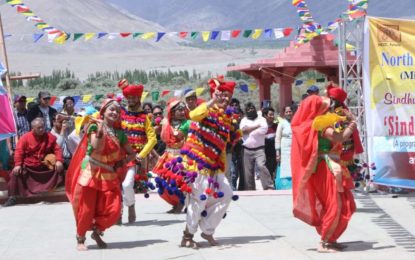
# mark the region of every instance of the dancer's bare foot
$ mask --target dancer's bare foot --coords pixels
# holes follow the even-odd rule
[[[339,251],[328,243],[323,241],[321,241],[318,246],[317,251],[320,253],[334,253],[339,252]]]
[[[79,251],[87,251],[88,249],[85,244],[85,239],[86,241],[85,237],[82,237],[77,235],[76,237],[77,241],[77,245],[76,249]]]
[[[183,235],[180,247],[186,247],[196,249],[200,248],[199,247],[198,243],[193,240],[193,236],[195,236],[187,231],[183,231]]]
[[[211,246],[216,246],[220,244],[213,238],[213,235],[208,235],[204,233],[201,233],[201,237],[206,240],[208,241]]]
[[[92,235],[91,233],[91,238],[96,241],[98,247],[102,249],[107,248],[107,244],[103,241],[100,235],[97,231],[93,231]]]

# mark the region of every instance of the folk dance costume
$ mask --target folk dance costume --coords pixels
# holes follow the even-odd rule
[[[138,111],[130,111],[124,108],[121,108],[121,126],[128,138],[128,142],[137,154],[137,157],[142,159],[146,158],[156,144],[157,140],[150,118],[146,115],[142,109]],[[123,202],[125,206],[129,207],[129,222],[135,222],[135,196],[134,185],[136,180],[138,182],[143,181],[147,181],[147,170],[144,164],[133,161],[127,165],[128,169],[124,180],[122,184],[123,192]],[[144,87],[141,85],[129,85],[126,80],[121,80],[118,85],[122,90],[124,97],[132,96],[141,97]]]
[[[347,112],[350,118],[347,127],[342,129],[337,127],[347,119],[333,112],[340,106],[346,109],[343,104],[347,95],[339,86],[333,89],[329,87],[327,92],[329,97],[311,96],[304,100],[292,121],[293,138],[291,167],[292,167],[293,186],[294,216],[310,225],[314,226],[322,238],[318,250],[320,252],[334,252],[342,248],[342,245],[338,244],[337,240],[346,229],[349,221],[356,208],[353,196],[350,190],[354,188],[353,181],[347,168],[342,163],[343,142],[351,138],[355,139],[354,146],[361,147],[356,130],[356,125],[351,114]]]
[[[173,100],[169,102],[167,109],[167,117],[162,122],[161,139],[166,145],[166,149],[163,155],[159,159],[152,172],[160,175],[155,180],[158,187],[163,187],[163,182],[166,189],[159,189],[160,196],[168,203],[172,205],[174,208],[167,213],[180,213],[184,202],[184,194],[180,190],[168,187],[166,181],[168,181],[163,173],[164,164],[170,161],[174,158],[180,155],[180,150],[185,142],[191,122],[188,118],[187,108],[185,104],[179,100]],[[173,117],[176,110],[182,110],[186,111],[183,120],[178,120]]]
[[[181,150],[181,156],[174,159],[164,165],[167,177],[174,181],[173,183],[178,189],[187,193],[188,197],[186,227],[180,246],[195,247],[199,245],[192,239],[199,226],[202,231],[202,237],[206,239],[213,245],[215,242],[212,236],[221,220],[224,216],[232,198],[237,199],[237,196],[232,196],[233,192],[224,174],[226,161],[226,145],[228,141],[229,143],[232,118],[232,109],[225,110],[230,100],[224,101],[227,97],[230,99],[234,89],[235,82],[224,82],[223,79],[216,79],[208,81],[212,91],[210,92],[216,96],[211,102],[202,104],[188,114],[192,120],[186,142]],[[210,103],[214,101],[219,102],[218,95],[222,95],[221,104],[225,108],[220,108],[219,103]]]
[[[121,213],[121,183],[124,178],[125,170],[124,166],[117,167],[123,165],[133,158],[126,153],[127,139],[125,133],[115,125],[113,129],[103,125],[102,133],[100,134],[96,123],[90,123],[73,157],[66,176],[66,193],[72,205],[76,221],[78,245],[83,245],[85,240],[85,235],[88,230],[93,230],[92,238],[97,241],[98,246],[102,248],[107,245],[99,238],[105,230],[115,224],[119,218]],[[104,114],[105,110],[113,104],[120,105],[114,100],[107,99],[104,103],[100,112],[101,116]],[[93,135],[101,144],[100,148],[94,149],[91,142]],[[133,155],[132,149],[128,147],[130,155]],[[87,250],[85,248],[77,250]]]

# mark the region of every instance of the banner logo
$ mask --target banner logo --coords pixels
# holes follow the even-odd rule
[[[377,37],[379,42],[384,42],[382,43],[389,42],[401,42],[401,33],[399,30],[399,25],[379,24],[377,26]]]

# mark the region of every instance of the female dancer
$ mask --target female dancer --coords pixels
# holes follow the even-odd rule
[[[291,165],[292,169],[293,187],[294,216],[310,225],[315,226],[321,237],[321,241],[318,247],[318,252],[335,252],[342,249],[343,245],[337,243],[337,240],[346,229],[349,221],[356,208],[351,190],[354,186],[352,179],[348,170],[341,162],[341,155],[344,141],[356,133],[356,123],[353,115],[346,109],[341,109],[347,95],[340,87],[330,86],[328,90],[328,98],[315,95],[306,98],[301,104],[292,121],[293,140]],[[345,117],[341,117],[335,114],[340,108]],[[347,127],[339,127],[345,120]]]
[[[185,142],[188,130],[189,130],[190,122],[187,111],[186,104],[180,100],[174,99],[169,102],[167,109],[167,117],[162,122],[161,139],[166,145],[166,150],[152,171],[157,174],[164,168],[164,164],[180,154],[180,150]],[[172,190],[164,189],[160,196],[167,202],[174,207],[166,213],[181,213],[184,206],[183,201],[179,201],[184,199],[184,195],[178,190],[175,195]],[[162,180],[157,179],[159,186]]]
[[[120,110],[120,106],[116,100],[108,99],[104,101],[99,114],[102,120],[96,120],[87,127],[87,131],[74,155],[67,173],[66,182],[66,192],[69,199],[72,204],[77,226],[77,249],[81,251],[87,250],[85,243],[85,235],[88,230],[93,230],[91,238],[96,241],[98,248],[106,248],[107,244],[101,239],[104,230],[115,224],[119,219],[121,212],[121,184],[125,176],[126,169],[123,169],[126,164],[135,158],[135,153],[127,142],[127,138],[124,132],[119,128]]]

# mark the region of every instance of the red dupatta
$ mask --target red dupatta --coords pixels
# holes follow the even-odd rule
[[[315,117],[326,112],[330,104],[329,98],[313,95],[306,98],[300,105],[291,122],[292,134],[291,166],[292,174],[293,196],[293,212],[294,216],[311,225],[315,225],[318,220],[317,212],[315,208],[316,198],[312,187],[308,182],[311,175],[316,169],[318,157],[318,132],[312,129],[312,123]]]
[[[84,134],[71,160],[71,162],[66,173],[65,188],[66,194],[70,202],[72,203],[74,198],[75,192],[75,188],[77,184],[81,170],[82,162],[85,157],[87,151],[88,141],[88,135]]]

